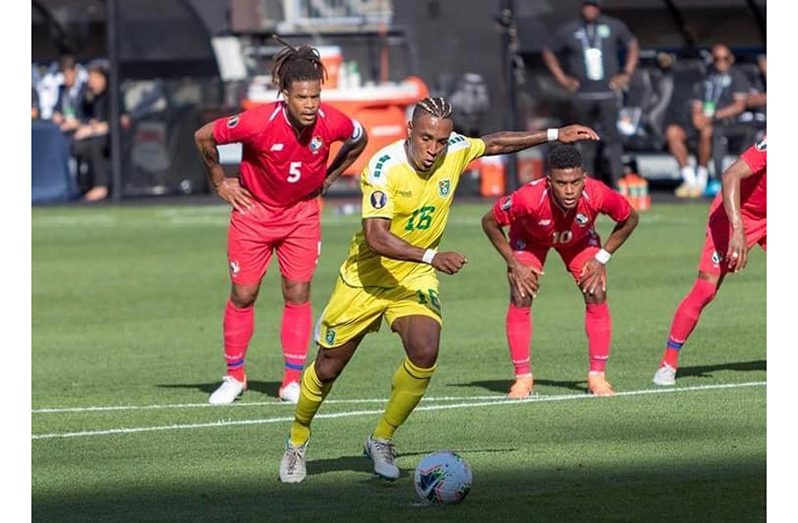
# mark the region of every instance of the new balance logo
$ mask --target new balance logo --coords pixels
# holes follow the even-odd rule
[[[274,152],[278,151],[282,151],[284,148],[284,144],[280,143],[276,143],[271,146],[270,151]]]

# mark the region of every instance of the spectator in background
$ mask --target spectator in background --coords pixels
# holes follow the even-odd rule
[[[747,98],[746,103],[747,108],[766,115],[767,94],[766,96],[766,76],[767,60],[765,55],[760,55],[757,60],[757,65],[759,72],[759,76],[758,81],[752,87],[751,92]]]
[[[78,160],[88,165],[91,186],[84,196],[84,200],[93,202],[102,200],[108,197],[110,184],[109,139],[110,100],[108,90],[108,68],[106,62],[97,60],[88,65],[88,74],[87,87],[82,103],[82,112],[85,120],[76,128],[74,133],[73,152]]]
[[[58,88],[58,93],[51,120],[65,132],[73,132],[81,125],[82,109],[81,105],[85,94],[85,81],[79,77],[79,67],[72,55],[63,55],[59,61],[59,69],[63,79]]]
[[[470,137],[479,137],[482,123],[482,119],[490,107],[487,84],[481,75],[474,73],[466,73],[461,78],[456,88],[450,96],[449,100],[453,107],[454,113],[455,131]]]
[[[541,51],[544,62],[558,83],[573,95],[572,101],[577,120],[587,125],[600,126],[600,133],[609,158],[609,185],[617,190],[618,181],[623,174],[622,155],[623,149],[617,125],[620,108],[620,91],[627,86],[638,62],[640,45],[624,23],[617,19],[601,14],[601,0],[586,0],[581,3],[581,17],[558,28],[553,40]],[[596,162],[597,144],[588,141],[581,144],[585,170],[593,177],[597,175]],[[622,69],[618,57],[619,47],[626,47],[626,60]],[[565,61],[564,69],[556,55],[563,54]]]
[[[32,120],[36,120],[40,118],[40,114],[39,101],[38,93],[35,87],[32,84],[32,108],[31,110]]]
[[[694,86],[688,123],[684,117],[668,125],[665,133],[669,151],[678,163],[683,182],[676,190],[676,196],[682,198],[694,198],[702,196],[707,188],[709,174],[708,167],[710,158],[719,141],[724,139],[727,129],[745,109],[750,86],[743,73],[732,68],[734,57],[729,47],[721,43],[716,43],[711,49],[712,67],[708,74]],[[697,137],[697,169],[688,164],[688,141]],[[715,172],[721,172],[722,158],[715,157]]]

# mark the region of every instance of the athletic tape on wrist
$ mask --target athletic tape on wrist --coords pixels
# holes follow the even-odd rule
[[[609,261],[611,257],[611,253],[602,248],[595,255],[595,259],[600,262],[600,263],[605,264]]]
[[[559,132],[558,128],[548,128],[547,131],[547,139],[549,142],[556,141],[558,140]]]
[[[422,258],[422,262],[428,264],[430,264],[437,253],[435,250],[431,249],[427,249],[424,253]]]

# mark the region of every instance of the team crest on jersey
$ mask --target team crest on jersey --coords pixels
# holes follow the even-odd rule
[[[237,126],[240,120],[240,116],[241,115],[237,114],[232,116],[227,120],[227,124],[226,124],[228,128],[233,128]]]
[[[508,211],[512,206],[512,196],[506,196],[502,202],[501,201],[500,207],[502,211]]]
[[[327,343],[327,344],[332,345],[334,342],[336,337],[336,333],[333,329],[328,329],[326,332],[325,339]]]
[[[762,140],[755,144],[755,146],[756,150],[761,151],[766,151],[766,142],[767,138],[765,136]]]
[[[237,275],[240,271],[240,266],[238,262],[236,261],[231,261],[229,265],[230,265],[230,271],[234,276]]]
[[[578,224],[583,227],[587,224],[589,220],[588,217],[581,213],[577,213],[575,219]]]
[[[320,148],[322,147],[323,143],[322,139],[318,136],[314,136],[311,141],[310,144],[310,148],[313,153],[317,153]]]
[[[451,180],[447,179],[445,180],[439,181],[438,185],[439,189],[439,193],[441,197],[447,197],[450,191],[450,181]]]
[[[526,245],[526,243],[522,240],[514,240],[512,246],[514,250],[519,251],[525,249]]]
[[[376,191],[371,194],[370,201],[373,208],[378,209],[384,208],[387,202],[387,198],[386,194],[381,191]]]
[[[717,251],[714,251],[712,257],[712,261],[714,265],[719,265],[722,259],[722,258]]]

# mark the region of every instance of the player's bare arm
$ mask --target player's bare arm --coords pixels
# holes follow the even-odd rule
[[[570,92],[574,92],[579,89],[580,83],[578,79],[572,76],[566,75],[562,68],[560,63],[555,54],[547,48],[544,48],[542,52],[542,57],[545,64],[554,77],[558,84]]]
[[[481,137],[485,144],[485,156],[514,153],[527,148],[549,142],[548,132],[545,130],[528,132],[518,131],[502,131]],[[557,140],[563,143],[572,143],[583,140],[600,140],[599,135],[589,127],[577,124],[573,124],[558,129]]]
[[[368,142],[368,136],[365,129],[361,127],[361,132],[357,138],[347,140],[343,144],[336,156],[328,167],[321,193],[323,196],[330,187],[342,174],[359,156],[365,148]]]
[[[733,272],[737,272],[745,267],[747,263],[747,243],[740,208],[740,192],[741,180],[754,174],[745,161],[738,159],[722,174],[722,197],[723,205],[731,227],[731,232],[726,257],[729,269]]]
[[[522,299],[535,297],[539,289],[539,277],[543,272],[533,267],[525,265],[519,261],[513,252],[502,227],[497,222],[491,209],[482,217],[482,228],[494,247],[504,259],[507,264],[508,279],[511,287],[511,292]]]
[[[602,292],[606,291],[606,264],[595,258],[585,263],[579,285],[584,293],[590,295],[595,294],[600,288]],[[617,222],[609,237],[603,246],[603,250],[612,255],[626,241],[638,224],[639,217],[636,211],[632,209],[626,220]]]
[[[467,262],[466,257],[460,253],[448,251],[435,253],[431,260],[424,261],[426,249],[415,246],[403,240],[390,232],[390,220],[385,218],[368,218],[363,221],[363,228],[366,242],[372,251],[382,256],[399,260],[423,263],[429,263],[437,270],[451,275],[459,272]]]
[[[194,137],[195,143],[212,184],[220,198],[229,203],[238,211],[242,212],[251,207],[251,195],[247,189],[241,186],[238,179],[225,177],[224,171],[220,164],[216,141],[213,135],[213,121],[196,130]]]

